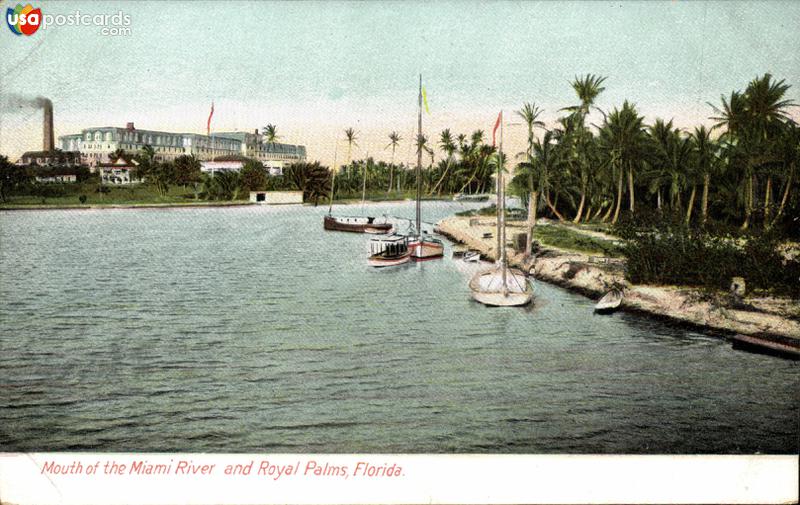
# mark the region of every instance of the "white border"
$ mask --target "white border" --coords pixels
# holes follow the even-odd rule
[[[798,503],[798,458],[794,456],[638,456],[542,455],[367,455],[80,453],[0,453],[0,503],[20,505],[119,504],[334,504],[489,503],[496,504],[529,503],[569,504],[578,503],[678,503],[683,504]],[[112,461],[126,465],[138,460],[171,467],[169,475],[105,475],[102,468]],[[355,476],[352,471],[360,461],[375,466],[395,465],[394,476]],[[312,460],[320,465],[348,466],[347,477],[316,475],[304,472]],[[209,475],[176,475],[177,463],[187,459],[198,465],[216,465]],[[43,466],[48,462],[68,466],[78,461],[83,469],[82,474],[43,474]],[[291,470],[293,474],[256,475],[256,471],[263,460]],[[254,462],[250,475],[224,475],[223,468],[230,464],[245,464]],[[97,469],[94,475],[86,475],[89,466]]]

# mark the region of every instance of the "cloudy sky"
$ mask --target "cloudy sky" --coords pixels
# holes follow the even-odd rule
[[[370,3],[142,2],[33,2],[49,15],[124,13],[130,17],[130,35],[104,36],[98,26],[49,26],[28,37],[14,35],[6,26],[0,27],[0,92],[49,96],[55,104],[56,135],[74,133],[91,126],[123,126],[131,120],[140,128],[204,133],[210,103],[216,102],[212,130],[249,130],[274,122],[283,141],[307,144],[310,157],[330,164],[335,142],[343,152],[343,129],[353,126],[360,134],[355,157],[368,153],[388,160],[387,135],[392,129],[411,140],[416,120],[418,73],[423,73],[431,110],[424,118],[426,132],[435,135],[447,126],[457,133],[490,128],[500,108],[509,115],[526,101],[534,101],[545,110],[544,119],[551,124],[561,108],[577,102],[569,82],[577,75],[592,73],[608,77],[596,105],[607,111],[630,99],[647,118],[666,117],[687,128],[708,120],[710,103],[767,71],[793,85],[789,96],[800,103],[800,45],[796,33],[800,22],[800,2],[510,2],[455,2],[430,4],[421,2]],[[12,156],[41,147],[40,111],[7,107],[0,112],[0,153]],[[510,125],[506,141],[520,149],[525,136],[524,127]],[[413,158],[408,141],[398,151],[399,161]],[[0,1],[2,12],[18,2]]]

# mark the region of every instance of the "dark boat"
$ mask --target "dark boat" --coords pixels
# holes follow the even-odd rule
[[[360,233],[383,234],[390,232],[392,228],[392,223],[376,223],[374,217],[342,216],[325,215],[324,218],[324,230],[341,231]]]
[[[364,216],[332,216],[332,208],[334,193],[336,162],[336,150],[335,148],[334,161],[334,168],[331,173],[331,188],[329,208],[328,214],[324,216],[324,229],[332,231],[341,231],[357,233],[384,234],[389,233],[392,229],[392,224],[387,222],[380,223],[376,223],[374,217]],[[362,195],[362,206],[363,206],[365,195],[365,183]],[[365,168],[364,182],[366,180],[366,166]]]

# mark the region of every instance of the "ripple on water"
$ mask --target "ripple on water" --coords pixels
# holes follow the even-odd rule
[[[367,236],[323,232],[320,222],[327,209],[308,207],[280,209],[260,207],[233,209],[164,209],[93,212],[0,213],[0,444],[9,450],[364,452],[413,452],[782,453],[797,448],[800,380],[793,363],[732,350],[726,342],[629,314],[593,316],[589,300],[537,282],[535,306],[529,310],[488,309],[471,301],[466,286],[469,270],[451,259],[377,271],[365,267]],[[434,220],[466,207],[457,203],[426,204],[426,220]],[[380,204],[369,207],[377,214],[413,216],[414,204]]]

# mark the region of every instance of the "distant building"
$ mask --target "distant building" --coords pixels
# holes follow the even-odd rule
[[[254,203],[273,205],[290,204],[303,204],[303,191],[250,191],[250,201]]]
[[[81,165],[81,153],[74,151],[50,150],[52,151],[29,151],[24,153],[18,160],[16,164],[20,166],[37,166],[41,167],[60,166],[65,166],[72,167]]]
[[[33,174],[36,181],[40,183],[75,183],[78,179],[78,173],[81,168],[80,166],[60,166],[33,166]]]
[[[240,172],[247,161],[246,159],[238,155],[215,158],[213,161],[201,161],[201,172],[208,173],[213,177],[215,173],[222,172]]]
[[[59,144],[64,151],[79,151],[83,163],[95,168],[101,163],[110,163],[109,154],[119,149],[134,154],[140,152],[147,144],[154,149],[156,161],[170,161],[182,155],[193,155],[202,161],[209,161],[220,156],[239,155],[260,160],[267,168],[282,168],[284,164],[307,159],[305,146],[277,143],[266,143],[257,131],[253,133],[239,132],[224,132],[207,135],[191,133],[177,133],[136,129],[134,123],[130,122],[124,127],[96,127],[84,129],[80,134],[59,136]]]
[[[127,185],[141,182],[141,179],[134,176],[138,163],[134,160],[128,161],[123,157],[119,157],[114,163],[102,163],[98,164],[97,169],[100,175],[102,184],[121,185]]]

